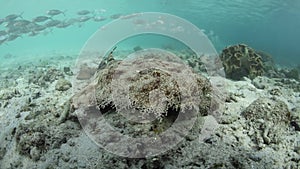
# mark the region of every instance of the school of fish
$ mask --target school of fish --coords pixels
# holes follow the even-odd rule
[[[104,10],[89,10],[83,10],[77,11],[74,18],[67,18],[66,11],[55,9],[50,10],[46,11],[44,15],[37,16],[31,19],[26,19],[23,17],[23,13],[17,14],[10,14],[3,18],[0,17],[0,45],[5,44],[9,42],[17,39],[24,36],[30,36],[28,37],[36,36],[42,34],[46,35],[50,32],[55,28],[66,28],[70,26],[76,26],[81,27],[83,23],[89,21],[100,22],[104,21],[108,19],[117,19],[121,17],[121,14],[114,14],[108,17],[98,16],[106,11]],[[56,18],[63,18],[64,19],[58,19]]]

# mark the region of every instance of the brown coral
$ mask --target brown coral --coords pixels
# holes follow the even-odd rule
[[[221,54],[220,57],[223,63],[224,69],[225,69],[226,77],[227,77],[234,80],[239,80],[243,78],[243,77],[247,77],[251,79],[254,79],[255,77],[263,75],[264,71],[264,64],[263,64],[261,56],[257,54],[254,50],[246,45],[242,44],[237,44],[239,45],[230,46],[224,49]]]

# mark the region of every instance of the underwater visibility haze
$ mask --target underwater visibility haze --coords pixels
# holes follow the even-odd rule
[[[298,47],[300,34],[299,29],[299,22],[300,16],[299,12],[300,2],[295,0],[287,1],[282,0],[274,1],[261,1],[255,0],[247,2],[243,2],[235,0],[231,1],[208,1],[204,0],[183,2],[179,0],[169,1],[170,0],[140,1],[135,0],[129,1],[109,1],[105,0],[88,2],[77,0],[71,2],[67,1],[28,1],[24,2],[20,1],[9,1],[1,0],[1,20],[11,14],[21,14],[24,19],[29,21],[38,16],[49,16],[46,12],[52,9],[57,9],[65,12],[64,15],[53,16],[53,19],[64,21],[72,18],[76,19],[81,16],[90,16],[98,18],[104,17],[106,20],[98,22],[90,19],[80,24],[76,24],[63,28],[50,28],[37,35],[30,37],[30,32],[24,35],[20,35],[16,40],[5,43],[2,41],[5,37],[1,36],[1,55],[9,54],[24,54],[58,51],[78,51],[84,44],[87,39],[101,26],[111,21],[114,16],[140,12],[158,12],[169,13],[186,19],[205,31],[205,33],[212,41],[218,51],[229,45],[240,43],[245,43],[257,49],[269,53],[276,59],[285,64],[292,64],[298,61],[300,51]],[[88,10],[90,13],[86,15],[77,15],[80,10]],[[0,25],[1,31],[6,29],[4,22]]]
[[[300,168],[300,9],[300,0],[252,0],[248,1],[234,0],[83,0],[26,0],[0,0],[0,169],[19,168],[191,168]]]

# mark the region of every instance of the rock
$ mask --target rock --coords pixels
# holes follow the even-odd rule
[[[79,167],[82,168],[86,168],[86,163],[83,161],[79,161],[78,164]]]
[[[265,89],[266,87],[265,80],[261,77],[256,77],[258,78],[253,79],[252,84],[258,89]]]
[[[66,121],[66,122],[59,125],[58,119],[53,116],[49,116],[49,114],[43,114],[38,116],[39,118],[32,119],[32,121],[26,123],[22,123],[17,127],[15,136],[16,140],[17,151],[22,155],[29,157],[32,155],[36,156],[37,150],[42,154],[46,153],[49,150],[60,148],[61,145],[67,142],[68,138],[75,137],[80,130],[79,124],[70,121]],[[36,149],[32,152],[31,151],[32,149]]]
[[[69,161],[71,157],[70,156],[70,152],[68,152],[64,154],[63,153],[62,157],[61,157],[64,162],[68,162]]]
[[[20,96],[20,93],[17,89],[13,88],[10,88],[6,89],[0,90],[0,100],[8,100],[14,98],[12,97]]]
[[[36,99],[41,97],[41,93],[38,91],[32,94],[32,99]]]
[[[300,107],[296,107],[292,109],[291,110],[291,120],[290,124],[295,130],[296,131],[300,131]],[[300,141],[298,142],[300,143]],[[299,145],[300,148],[300,144]]]
[[[217,102],[212,102],[213,98],[212,87],[207,78],[195,72],[178,58],[172,55],[158,52],[151,52],[142,50],[133,54],[139,57],[131,57],[127,60],[112,60],[108,62],[106,66],[95,74],[93,81],[98,82],[92,84],[73,97],[72,102],[76,110],[82,106],[92,105],[91,106],[83,108],[85,116],[95,114],[100,111],[109,120],[109,124],[122,130],[122,134],[136,137],[139,136],[145,136],[156,135],[162,133],[169,128],[177,117],[184,120],[180,124],[182,128],[187,128],[187,126],[193,124],[188,119],[197,113],[196,124],[192,130],[193,138],[198,138],[201,123],[199,122],[202,116],[207,116],[211,107],[217,107]],[[122,142],[122,138],[110,135],[102,130],[104,132],[101,138],[103,142]],[[150,145],[150,143],[136,143],[137,149],[143,149],[143,145]],[[124,151],[124,144],[118,144],[114,148]],[[131,156],[144,156],[143,151],[139,151]],[[148,151],[161,151],[155,147],[149,147]],[[184,117],[179,116],[179,108],[183,111],[190,110],[190,111],[181,113]],[[134,122],[141,121],[144,123],[129,123],[128,120]],[[86,123],[86,126],[91,125],[91,123]],[[96,116],[91,120],[97,120]],[[172,138],[172,142],[178,138]],[[81,113],[78,118],[81,119]],[[167,136],[163,139],[169,139]]]
[[[84,65],[80,67],[80,69],[79,73],[76,78],[79,80],[87,80],[91,78],[95,73],[96,72],[96,68],[91,68],[86,65]]]
[[[143,48],[139,46],[137,46],[132,49],[136,52],[142,50],[143,50]]]
[[[31,120],[35,118],[40,114],[43,113],[41,111],[37,111],[33,110],[35,111],[30,111],[30,112],[25,118],[25,120]]]
[[[269,92],[271,95],[278,96],[282,95],[282,94],[281,90],[277,88],[272,88],[274,89],[269,90]]]
[[[1,145],[0,150],[0,160],[2,160],[6,153],[7,152],[6,147],[2,147]]]
[[[2,107],[5,108],[10,104],[8,103],[10,102],[6,101],[4,102]]]
[[[59,91],[65,91],[71,88],[72,86],[71,82],[68,81],[64,79],[59,79],[56,84],[55,89]]]
[[[184,102],[183,98],[179,104],[179,97],[180,93],[177,82],[171,77],[171,74],[166,71],[159,69],[154,68],[144,69],[142,61],[146,64],[151,61],[151,64],[157,65],[158,64],[164,64],[165,69],[169,69],[177,73],[177,72],[172,69],[183,69],[183,65],[174,61],[164,62],[163,60],[150,58],[142,58],[145,60],[138,59],[131,64],[135,64],[141,62],[138,67],[142,66],[143,71],[139,71],[134,77],[126,78],[127,77],[132,76],[132,72],[136,73],[136,67],[134,67],[128,63],[124,63],[123,66],[121,61],[116,61],[114,60],[109,64],[101,71],[97,72],[97,78],[98,84],[95,85],[96,91],[96,99],[99,100],[98,106],[102,108],[109,106],[110,103],[114,101],[112,90],[110,88],[124,85],[129,87],[130,102],[127,100],[122,101],[123,98],[115,98],[120,100],[114,102],[121,105],[115,105],[116,107],[121,106],[131,106],[126,104],[134,103],[134,107],[138,108],[139,110],[149,112],[160,109],[165,111],[173,105],[176,110],[176,106],[184,106],[184,103],[187,107],[190,102]],[[159,102],[166,102],[169,107],[157,107],[161,105],[149,105],[149,98],[145,98],[144,96],[149,96],[153,90],[162,91],[166,94],[166,100],[161,100],[156,103],[159,104]],[[207,79],[195,73],[189,72],[190,74],[191,80],[195,80],[195,84],[189,83],[195,87],[200,89],[204,92],[210,92],[210,85]],[[124,74],[125,79],[121,82],[115,83],[112,78],[115,77],[120,76]],[[193,92],[199,92],[198,90]],[[201,95],[205,93],[201,93]],[[73,98],[77,99],[76,97]]]
[[[294,79],[282,78],[270,78],[263,76],[259,76],[252,80],[252,84],[257,88],[260,89],[269,89],[270,94],[274,95],[283,94],[283,91],[277,91],[280,90],[287,89],[291,89],[295,92],[300,92],[300,82]],[[270,86],[276,86],[277,89],[276,90],[274,87],[275,91],[271,91],[274,89]]]
[[[300,82],[294,79],[286,79],[282,78],[280,82],[282,83],[282,87],[283,86],[286,88],[290,88],[294,90],[294,92],[300,92]]]
[[[300,79],[299,73],[298,69],[294,68],[293,69],[287,70],[285,71],[281,71],[285,74],[286,78],[288,78],[298,80]]]
[[[68,118],[71,110],[71,101],[69,100],[66,102],[65,102],[63,110],[62,114],[61,112],[59,116],[60,117],[59,122],[61,123],[65,122]]]
[[[21,113],[19,112],[18,112],[15,117],[16,118],[20,118],[21,117]]]
[[[43,77],[43,81],[44,80],[47,82],[52,82],[60,78],[63,78],[64,77],[63,72],[60,72],[62,71],[54,68],[49,68],[46,73]]]
[[[281,140],[283,136],[287,131],[289,127],[290,119],[290,113],[287,105],[283,101],[266,98],[259,98],[252,103],[242,112],[242,116],[247,120],[247,124],[250,130],[256,132],[251,137],[255,140],[259,147],[264,146],[264,144],[276,143]]]
[[[11,167],[10,168],[16,169],[23,168],[24,167],[21,159],[20,158],[16,158],[16,160],[15,158],[11,164]]]
[[[294,151],[299,154],[300,154],[300,141],[297,141],[295,144]]]
[[[36,147],[33,147],[30,151],[30,156],[33,161],[38,161],[40,158],[41,154],[40,150]]]
[[[70,147],[73,147],[77,144],[73,141],[69,141],[68,144]]]
[[[48,67],[50,68],[46,68],[38,69],[35,71],[30,72],[33,74],[30,77],[29,75],[28,81],[29,83],[33,83],[40,86],[45,87],[47,87],[49,83],[51,83],[61,78],[64,78],[64,75],[62,71],[52,67]]]
[[[254,161],[258,162],[262,160],[260,159],[262,159],[261,154],[255,153],[251,153],[253,154],[249,154],[249,158],[253,160]]]
[[[73,73],[70,68],[71,67],[64,67],[63,69],[65,74],[69,76],[72,76],[73,74]]]

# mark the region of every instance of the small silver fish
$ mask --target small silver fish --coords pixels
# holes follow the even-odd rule
[[[23,27],[31,23],[30,21],[26,20],[16,20],[16,21],[13,25],[16,27]]]
[[[22,18],[23,20],[22,16],[23,12],[22,13],[18,15],[16,14],[12,14],[8,15],[4,18],[6,22],[12,21],[18,18]]]
[[[37,35],[41,32],[36,31],[33,31],[27,35],[30,36],[32,37]]]
[[[48,10],[46,13],[51,16],[60,15],[58,14],[63,14],[65,17],[65,11],[58,10],[56,9],[51,9],[53,10]]]
[[[53,19],[51,17],[45,16],[38,16],[36,17],[31,21],[36,22],[43,22],[49,19]]]
[[[31,24],[26,25],[26,28],[31,30],[37,28],[35,27],[40,26],[34,22],[29,23]]]
[[[20,37],[20,35],[18,34],[12,34],[8,36],[7,41],[12,41]]]
[[[17,34],[26,34],[30,32],[31,32],[31,30],[25,27],[21,27],[23,28],[19,29]]]
[[[147,22],[145,20],[139,19],[137,19],[132,22],[136,25],[145,25]]]
[[[7,34],[7,32],[3,30],[1,31],[0,32],[0,36],[8,35]]]
[[[96,22],[100,22],[106,20],[106,18],[104,17],[99,16],[95,16],[94,18],[93,16],[93,20]]]
[[[5,21],[4,17],[3,19],[0,19],[0,25],[2,25]]]
[[[91,11],[87,10],[80,10],[82,11],[78,11],[77,14],[80,15],[86,15],[91,13]]]
[[[0,41],[5,41],[8,37],[8,35],[0,35]]]
[[[73,24],[77,22],[78,20],[74,18],[70,18],[72,19],[67,19],[69,20],[65,21],[71,24]]]
[[[9,34],[15,33],[19,31],[20,30],[16,27],[8,27],[10,28],[6,29],[6,32]]]
[[[35,25],[31,30],[35,31],[36,32],[42,31],[46,29],[47,27],[43,25]]]
[[[51,28],[50,30],[46,30],[42,32],[41,33],[46,36],[47,35],[50,33],[54,33],[52,32],[53,30]]]
[[[111,15],[110,18],[113,19],[117,19],[121,17],[123,15],[121,14],[113,14],[115,15]]]
[[[14,24],[18,21],[14,20],[12,21],[6,22],[4,25],[4,27],[9,28],[14,27]]]
[[[46,22],[45,26],[49,27],[53,27],[56,26],[62,22],[58,20],[52,20],[47,22]]]
[[[91,19],[93,17],[87,16],[83,16],[77,19],[79,22],[85,22]]]
[[[108,10],[104,9],[99,9],[95,10],[95,13],[104,13]]]
[[[129,19],[142,15],[139,13],[131,13],[133,14],[124,15],[119,18],[123,19]]]
[[[1,45],[6,42],[7,38],[3,38],[5,39],[0,39],[0,45]]]
[[[66,21],[62,22],[59,24],[55,26],[58,28],[65,28],[71,25],[72,24]]]

